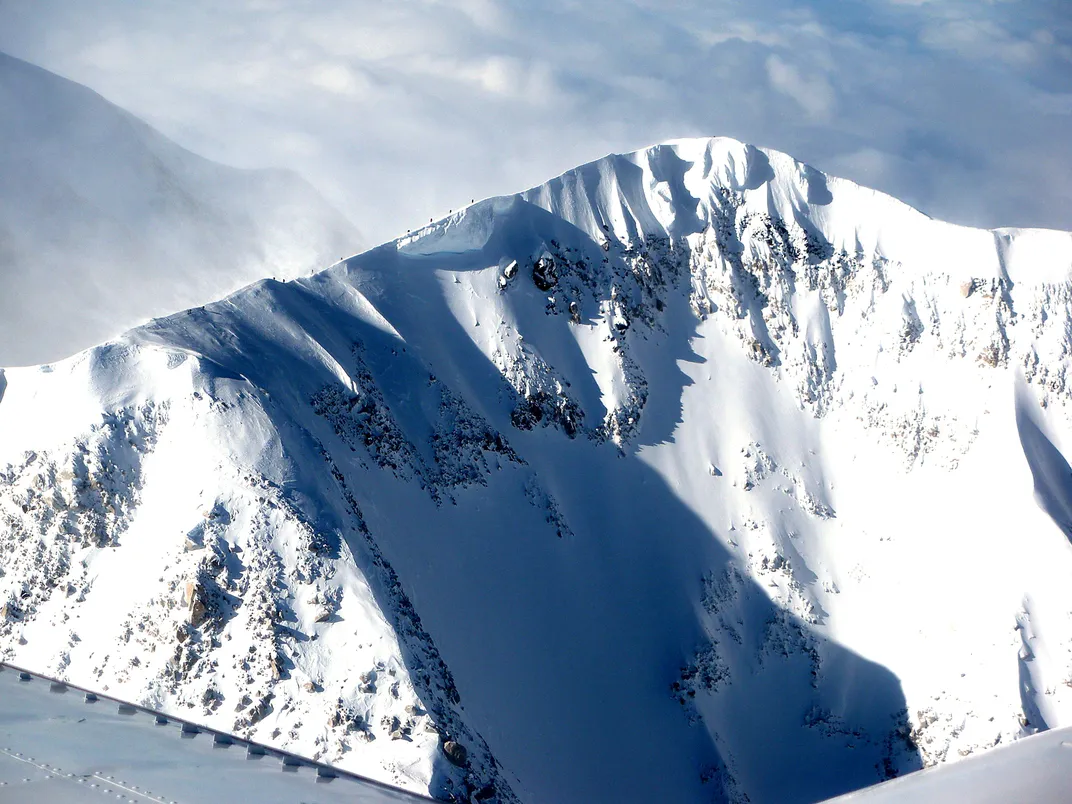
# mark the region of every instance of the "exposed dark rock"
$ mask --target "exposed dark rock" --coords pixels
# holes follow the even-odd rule
[[[465,747],[459,743],[452,740],[448,740],[442,746],[444,754],[451,763],[459,767],[465,767],[468,763],[468,753]]]
[[[533,268],[533,280],[536,287],[542,291],[547,292],[551,291],[556,285],[558,281],[558,274],[556,268],[554,259],[548,256],[538,258],[534,263]]]

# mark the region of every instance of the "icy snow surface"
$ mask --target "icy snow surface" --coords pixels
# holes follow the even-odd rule
[[[440,799],[541,802],[814,802],[922,767],[949,762],[1043,729],[1072,725],[1072,484],[1068,370],[1072,341],[1072,235],[1052,231],[968,229],[934,221],[889,197],[822,174],[790,158],[725,139],[683,140],[591,163],[517,196],[491,199],[306,279],[258,282],[222,301],[154,322],[55,365],[8,370],[0,382],[0,658]]]
[[[216,299],[264,275],[290,279],[355,252],[358,238],[352,226],[299,177],[284,171],[242,171],[216,164],[189,153],[131,115],[86,88],[0,52],[0,365],[25,365],[63,358],[155,317]]]

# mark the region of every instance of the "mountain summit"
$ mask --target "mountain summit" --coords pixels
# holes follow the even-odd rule
[[[979,231],[937,222],[889,197],[825,175],[784,155],[726,139],[694,139],[601,159],[521,194],[491,199],[302,280],[258,282],[221,301],[158,320],[63,362],[0,374],[0,656],[6,660],[450,801],[812,802],[1072,721],[1072,473],[1061,451],[1072,435],[1066,374],[1072,345],[1072,234],[1037,230]]]

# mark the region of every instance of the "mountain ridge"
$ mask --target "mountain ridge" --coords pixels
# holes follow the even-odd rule
[[[89,89],[0,52],[0,108],[4,113],[0,134],[5,144],[0,163],[5,180],[0,197],[0,277],[7,291],[0,301],[0,364],[33,364],[73,354],[151,317],[213,299],[261,275],[297,276],[328,261],[359,240],[354,229],[295,173],[281,170],[253,171],[224,167],[193,154]]]
[[[1056,520],[1068,496],[1060,447],[1068,441],[1069,234],[1030,230],[993,233],[952,227],[767,151],[720,139],[683,141],[597,161],[524,193],[484,201],[421,230],[295,282],[261,281],[221,301],[149,323],[110,343],[48,367],[7,370],[0,412],[0,502],[6,527],[0,648],[8,659],[87,685],[107,683],[128,696],[443,799],[813,801],[1069,721],[1072,639],[1063,581],[1072,565],[1066,524]],[[1051,505],[1035,505],[1039,476]]]

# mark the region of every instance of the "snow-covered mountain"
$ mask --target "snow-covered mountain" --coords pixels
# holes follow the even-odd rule
[[[187,151],[86,88],[0,52],[0,365],[24,365],[58,359],[96,344],[146,320],[216,299],[264,276],[291,278],[329,263],[355,250],[358,239],[353,227],[300,178],[286,171],[241,171],[207,161]]]
[[[642,801],[815,802],[926,765],[953,760],[1047,727],[1072,726],[1072,471],[1062,453],[1072,442],[1067,372],[1072,348],[1072,234],[1037,230],[978,231],[938,222],[884,195],[827,176],[786,156],[725,139],[682,140],[597,161],[516,196],[492,199],[305,279],[259,282],[222,301],[159,320],[64,362],[0,374],[0,655],[10,661],[443,799],[541,802]]]

